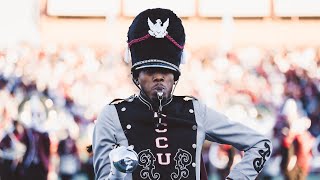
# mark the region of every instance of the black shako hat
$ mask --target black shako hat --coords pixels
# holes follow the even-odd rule
[[[185,42],[185,35],[184,28],[182,24],[181,19],[172,11],[168,9],[157,8],[155,9],[148,9],[142,12],[136,16],[129,28],[128,35],[128,48],[130,48],[131,57],[132,61],[132,66],[131,71],[134,78],[136,78],[140,69],[151,67],[165,68],[173,71],[175,76],[175,80],[179,80],[178,79],[180,75],[180,71],[179,67]]]

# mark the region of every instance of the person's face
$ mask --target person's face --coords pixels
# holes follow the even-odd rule
[[[173,71],[163,68],[145,68],[140,71],[138,78],[138,81],[141,86],[142,89],[151,100],[156,100],[158,99],[157,94],[158,90],[163,92],[163,97],[165,98],[169,98],[174,84],[174,76]]]

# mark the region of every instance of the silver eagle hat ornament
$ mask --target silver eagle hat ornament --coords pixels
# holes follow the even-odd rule
[[[167,18],[167,19],[163,24],[162,26],[162,22],[161,19],[157,19],[155,24],[154,25],[148,16],[148,25],[150,29],[148,32],[150,35],[156,38],[163,38],[168,34],[167,29],[169,25],[169,18]]]

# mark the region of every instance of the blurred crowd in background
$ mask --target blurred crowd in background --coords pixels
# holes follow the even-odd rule
[[[36,48],[25,44],[0,49],[0,179],[70,179],[93,179],[92,154],[88,154],[85,147],[91,144],[92,133],[95,119],[103,107],[115,98],[126,98],[139,91],[132,82],[130,72],[130,65],[122,61],[124,53],[115,54],[107,49],[81,46],[72,46],[67,47],[52,45]],[[266,165],[258,179],[272,179],[276,177],[284,177],[291,179],[298,176],[300,180],[307,176],[314,175],[320,177],[320,48],[312,47],[273,49],[267,49],[256,47],[244,47],[223,51],[215,49],[199,51],[187,51],[187,62],[181,66],[182,74],[175,93],[179,95],[192,95],[218,111],[225,113],[231,120],[238,121],[266,135],[272,139],[274,149],[272,158]],[[224,179],[233,165],[241,159],[242,153],[227,145],[221,145],[207,142],[203,149],[203,155],[205,159],[209,176],[213,179]]]

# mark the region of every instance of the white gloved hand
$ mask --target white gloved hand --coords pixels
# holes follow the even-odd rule
[[[137,153],[133,150],[133,146],[127,146],[129,147],[122,146],[120,146],[110,151],[109,155],[111,166],[111,174],[113,178],[121,179],[125,177],[127,173],[132,173],[135,168],[137,167],[138,163],[138,158]]]

